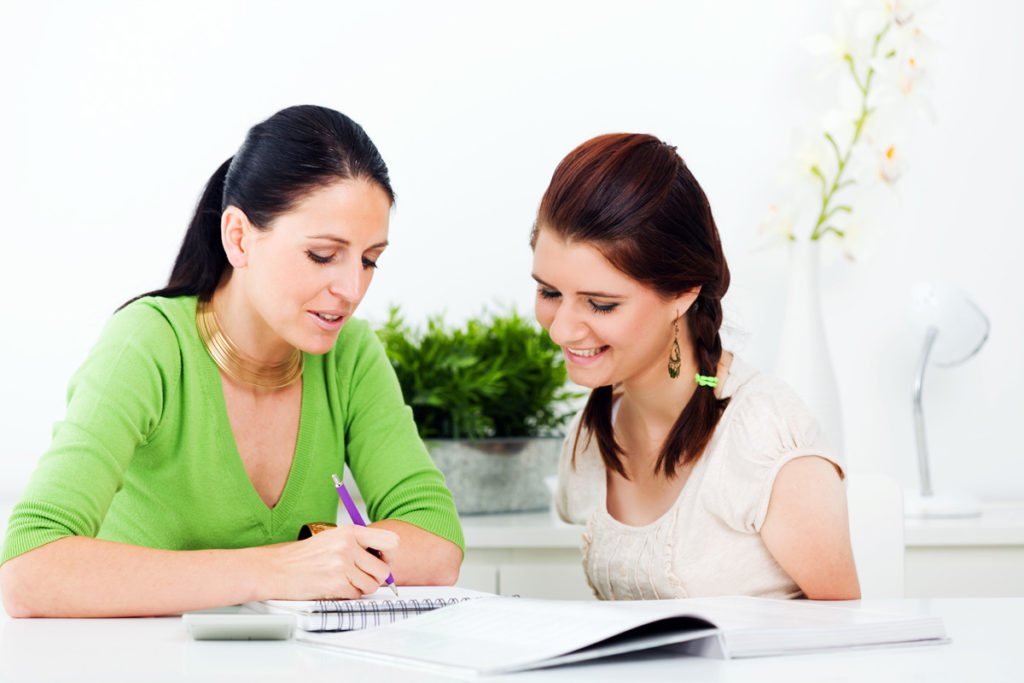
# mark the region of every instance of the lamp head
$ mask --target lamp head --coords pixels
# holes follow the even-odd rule
[[[936,334],[929,358],[933,364],[944,367],[958,365],[975,355],[987,340],[990,329],[989,319],[973,301],[959,288],[945,282],[921,282],[912,291],[912,310],[915,326],[920,328],[925,335],[928,329],[934,329]]]

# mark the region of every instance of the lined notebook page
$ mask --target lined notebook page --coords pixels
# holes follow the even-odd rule
[[[373,594],[354,600],[320,600],[306,601],[270,600],[259,603],[266,611],[293,613],[297,615],[299,628],[308,631],[338,631],[359,630],[383,625],[474,598],[494,596],[489,593],[447,586],[400,586],[398,598],[389,588],[383,587]]]

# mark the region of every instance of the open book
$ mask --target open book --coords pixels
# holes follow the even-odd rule
[[[308,631],[342,631],[357,630],[379,626],[478,597],[494,597],[494,594],[447,586],[400,586],[398,598],[389,588],[382,587],[373,594],[352,600],[315,600],[309,601],[271,600],[248,604],[254,609],[265,612],[295,614],[298,620],[298,628]]]
[[[830,603],[738,597],[612,602],[557,601],[496,597],[469,601],[378,629],[347,633],[309,633],[297,635],[298,641],[405,664],[453,667],[484,675],[543,667],[668,645],[681,653],[726,658],[771,655],[903,643],[937,643],[947,641],[942,618],[893,615]]]

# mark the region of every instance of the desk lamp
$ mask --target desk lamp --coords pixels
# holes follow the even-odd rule
[[[968,496],[954,493],[936,494],[932,488],[922,402],[924,375],[929,363],[939,367],[952,367],[963,363],[977,354],[989,336],[990,320],[964,292],[946,283],[924,282],[914,288],[912,298],[913,317],[924,337],[924,341],[914,378],[913,391],[913,412],[920,481],[920,492],[910,492],[905,497],[905,517],[944,518],[975,517],[981,514],[980,503]]]

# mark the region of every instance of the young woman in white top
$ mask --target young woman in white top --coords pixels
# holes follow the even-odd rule
[[[570,153],[557,168],[543,198],[532,237],[537,318],[563,350],[570,379],[593,390],[586,405],[572,424],[563,450],[556,503],[564,520],[587,525],[583,548],[585,572],[597,596],[604,599],[649,599],[734,594],[792,598],[855,599],[861,595],[850,544],[842,465],[831,452],[811,413],[784,383],[762,374],[721,347],[721,302],[731,279],[707,198],[674,148],[649,135],[613,134],[591,139]]]

